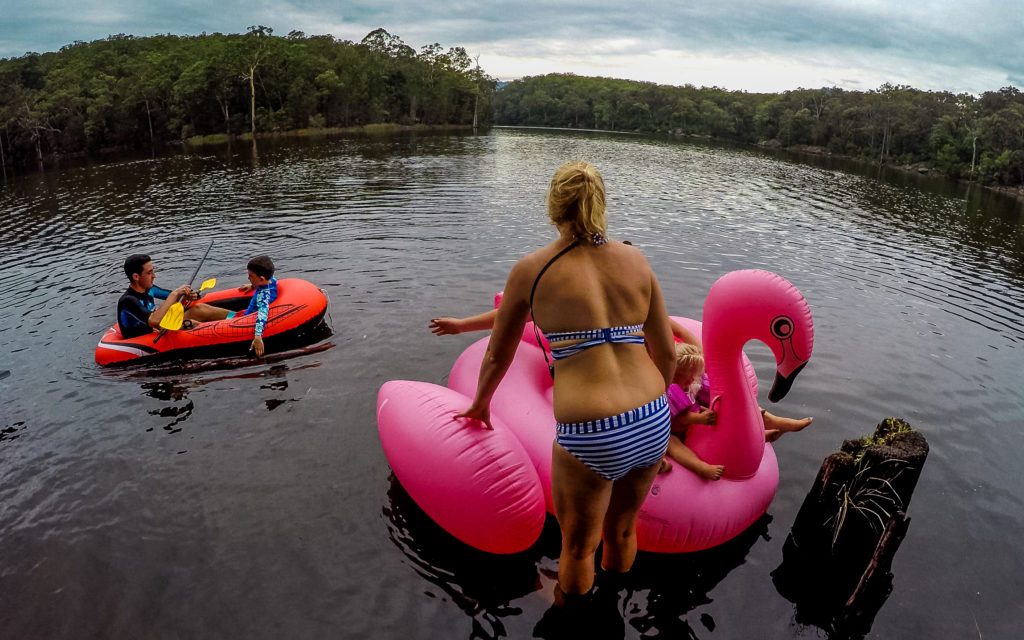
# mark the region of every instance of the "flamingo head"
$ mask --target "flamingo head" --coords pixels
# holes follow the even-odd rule
[[[766,341],[776,357],[777,366],[775,379],[767,398],[772,402],[777,402],[785,397],[797,376],[807,364],[813,342],[813,328],[810,322],[810,314],[805,301],[801,297],[807,318],[806,329],[799,331],[793,317],[786,315],[779,315],[770,322],[771,339]],[[795,337],[803,337],[801,344],[794,345]]]
[[[808,362],[813,346],[813,325],[810,310],[802,294],[788,281],[773,273],[760,270],[744,270],[728,273],[715,283],[708,295],[703,316],[705,354],[708,360],[730,360],[738,358],[744,344],[751,339],[757,339],[767,344],[774,354],[777,363],[776,378],[767,398],[773,402],[781,400],[788,392],[796,377]]]

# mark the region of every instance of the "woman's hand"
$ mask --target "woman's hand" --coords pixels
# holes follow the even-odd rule
[[[445,335],[454,335],[462,332],[460,319],[448,317],[431,319],[429,326],[433,334],[440,336]]]
[[[454,418],[466,418],[480,422],[487,430],[494,430],[490,420],[489,406],[479,407],[472,406],[460,413],[455,415]]]

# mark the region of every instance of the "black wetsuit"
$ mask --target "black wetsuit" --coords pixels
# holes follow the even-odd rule
[[[146,334],[153,331],[148,322],[150,314],[156,309],[155,298],[167,299],[171,292],[154,286],[144,293],[140,293],[129,287],[119,300],[117,307],[117,322],[123,338],[131,338]]]

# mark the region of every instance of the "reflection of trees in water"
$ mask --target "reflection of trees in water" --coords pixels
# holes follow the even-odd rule
[[[542,589],[537,566],[545,548],[553,537],[557,556],[558,535],[546,530],[539,543],[519,554],[499,555],[485,553],[460,542],[431,520],[416,504],[393,475],[388,492],[388,501],[383,508],[391,538],[409,559],[417,573],[441,589],[472,621],[471,638],[494,638],[507,637],[508,633],[502,619],[523,614],[521,609],[510,605],[511,601]]]
[[[446,532],[418,507],[392,475],[387,503],[383,509],[392,539],[411,561],[417,573],[442,589],[473,621],[472,638],[495,638],[508,636],[502,618],[522,614],[522,610],[509,605],[511,601],[544,588],[537,565],[555,566],[560,548],[560,536],[556,521],[549,517],[539,542],[527,551],[510,556],[487,554],[462,543]],[[712,602],[708,595],[733,569],[744,563],[746,556],[758,539],[768,539],[768,526],[772,519],[767,513],[733,540],[706,551],[675,555],[641,553],[631,571],[614,588],[599,579],[597,591],[605,590],[595,606],[600,609],[614,608],[618,611],[596,611],[601,618],[621,617],[646,638],[698,638],[697,630],[682,616],[698,607]],[[579,637],[579,628],[558,629],[556,625],[539,624],[534,633],[546,638]],[[709,632],[714,632],[715,622],[709,614],[699,616],[700,624]],[[546,577],[555,582],[556,576],[545,570]],[[621,632],[607,629],[602,637]]]

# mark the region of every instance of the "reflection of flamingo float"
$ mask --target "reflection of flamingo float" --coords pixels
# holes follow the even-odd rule
[[[525,337],[490,406],[494,431],[476,428],[451,418],[470,404],[488,338],[474,343],[455,361],[447,389],[426,383],[393,380],[383,385],[378,396],[378,425],[385,454],[400,482],[427,514],[456,537],[477,548],[498,553],[520,552],[539,538],[546,511],[552,512],[550,485],[551,453],[555,422],[552,410],[552,384],[540,347],[528,341]],[[694,551],[717,545],[739,534],[766,511],[778,484],[778,464],[772,447],[764,442],[764,430],[757,402],[757,383],[741,348],[750,339],[760,339],[771,348],[779,365],[769,400],[781,400],[809,357],[813,341],[812,319],[804,298],[787,280],[766,271],[736,271],[722,277],[710,290],[704,308],[705,331],[697,321],[678,319],[702,338],[717,426],[692,429],[686,443],[705,461],[726,466],[723,478],[714,483],[681,469],[657,477],[637,520],[639,549],[660,552]]]

